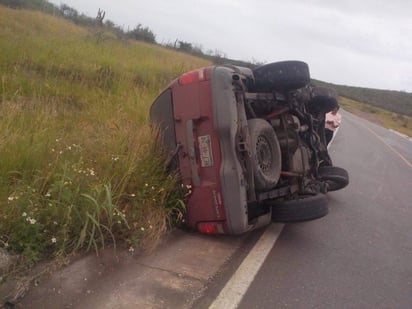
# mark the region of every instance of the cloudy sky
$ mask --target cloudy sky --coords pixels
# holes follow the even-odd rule
[[[285,60],[303,60],[309,64],[312,77],[325,81],[340,84],[383,89],[399,90],[412,92],[412,0],[344,0],[253,0],[115,0],[50,0],[57,5],[64,3],[89,16],[95,17],[99,8],[106,10],[106,18],[123,27],[132,29],[139,23],[150,28],[156,36],[156,40],[160,43],[173,42],[177,39],[201,46],[204,51],[216,49],[230,58],[249,61],[270,62]]]

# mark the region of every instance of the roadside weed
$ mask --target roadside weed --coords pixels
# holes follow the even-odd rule
[[[156,133],[148,124],[149,106],[161,89],[184,71],[207,65],[207,61],[148,44],[136,42],[120,41],[108,36],[105,40],[92,40],[93,30],[78,27],[63,20],[36,12],[0,8],[0,246],[17,255],[21,264],[30,266],[44,258],[63,257],[80,250],[98,250],[108,244],[151,248],[167,228],[181,220],[184,208],[176,175],[166,175],[164,165],[166,157],[159,144]]]

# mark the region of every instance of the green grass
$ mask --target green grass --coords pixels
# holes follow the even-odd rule
[[[81,28],[58,18],[33,11],[8,9],[0,5],[0,246],[19,256],[23,265],[31,265],[42,259],[70,254],[78,250],[102,248],[107,243],[125,243],[131,246],[148,246],[154,243],[183,209],[175,175],[164,174],[165,156],[156,138],[156,133],[148,126],[148,110],[153,99],[170,81],[185,71],[207,65],[207,61],[156,46],[138,42],[116,40],[112,34],[103,32],[97,28]]]
[[[404,134],[412,138],[412,117],[396,113],[377,107],[346,98],[341,96],[338,103],[346,110],[359,116],[368,118],[368,119],[386,127],[395,130]]]

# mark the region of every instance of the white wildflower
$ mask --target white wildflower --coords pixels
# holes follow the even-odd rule
[[[22,214],[23,217],[26,217],[27,215],[26,211],[25,213],[24,211]]]
[[[19,196],[17,195],[12,195],[8,197],[8,201],[18,200],[19,198]]]
[[[134,248],[133,247],[129,247],[129,252],[134,252]]]
[[[145,230],[144,227],[141,227],[141,231],[144,231]]]
[[[56,243],[57,241],[56,237],[52,237],[51,241],[52,243]]]

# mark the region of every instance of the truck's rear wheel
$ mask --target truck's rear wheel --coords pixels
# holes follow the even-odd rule
[[[309,84],[310,78],[309,67],[305,62],[299,61],[285,61],[281,62],[277,62],[264,65],[253,70],[255,81],[254,91],[259,92],[270,92],[274,90],[292,90],[304,87]]]
[[[279,179],[281,170],[281,152],[278,140],[274,130],[268,122],[262,119],[250,119],[248,122],[249,131],[251,139],[251,150],[254,174],[255,188],[262,191],[271,189],[276,185]]]

